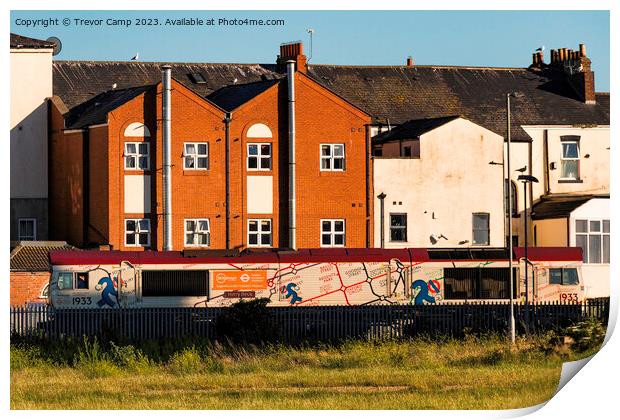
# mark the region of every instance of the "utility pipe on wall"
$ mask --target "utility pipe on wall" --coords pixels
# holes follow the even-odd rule
[[[164,251],[171,251],[173,247],[172,245],[171,196],[171,176],[170,172],[171,164],[171,67],[165,64],[162,68],[162,108],[163,128],[162,132],[163,136],[163,189],[162,193],[163,209],[163,229],[164,233],[163,244]]]
[[[289,163],[289,173],[288,177],[289,193],[289,247],[294,250],[297,249],[296,240],[296,203],[295,172],[296,165],[295,156],[295,83],[294,79],[295,75],[295,66],[296,62],[290,59],[287,63],[288,101],[288,117]]]

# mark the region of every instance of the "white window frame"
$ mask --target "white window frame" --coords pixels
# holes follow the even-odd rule
[[[321,247],[331,248],[332,247],[346,247],[346,219],[320,219],[320,241]],[[342,222],[343,226],[342,232],[338,231],[337,233],[335,230],[335,222]],[[343,235],[343,244],[335,244],[335,235]],[[323,244],[323,235],[330,235],[330,244]],[[323,222],[330,222],[330,230],[326,231],[323,230]]]
[[[346,169],[346,151],[344,143],[321,143],[319,152],[320,164],[320,172],[344,172]],[[334,169],[334,159],[342,159],[342,169]],[[335,146],[342,146],[342,156],[335,156],[334,153]],[[329,147],[330,152],[329,155],[323,156],[323,149],[325,146]],[[323,161],[325,160],[329,162],[330,168],[323,168]]]
[[[209,159],[210,151],[209,142],[185,142],[183,145],[183,153],[182,157],[183,161],[183,169],[190,171],[196,170],[197,171],[204,171],[209,170],[210,166],[210,157]],[[207,163],[205,168],[198,168],[198,158],[206,158]],[[193,157],[195,164],[193,168],[187,166],[187,157]],[[199,154],[198,149],[199,145],[206,145],[206,154]],[[193,145],[195,149],[195,153],[188,153],[186,147],[190,145]]]
[[[252,142],[247,144],[246,151],[246,169],[249,171],[272,171],[273,152],[273,148],[271,143],[265,142],[260,143]],[[257,161],[257,168],[250,168],[250,157],[256,157]],[[262,155],[261,151],[261,147],[266,145],[269,146],[269,155]],[[257,146],[258,155],[250,155],[250,146]],[[262,159],[266,159],[264,158],[269,158],[269,167],[265,168],[262,167]]]
[[[150,142],[124,142],[124,150],[123,154],[124,164],[124,170],[146,171],[150,170]],[[134,157],[135,161],[135,167],[129,167],[127,164],[127,157]],[[146,168],[140,168],[139,166],[141,157],[146,157]],[[136,149],[135,153],[128,152],[128,145],[134,145]],[[147,149],[147,153],[140,153],[140,145],[146,145]]]
[[[184,219],[184,245],[187,247],[210,247],[210,220],[207,218],[203,218],[199,219]],[[207,234],[207,243],[205,244],[196,243],[196,239],[199,234]],[[192,231],[187,231],[187,222],[194,222],[196,228]],[[194,234],[194,243],[187,243],[187,234]],[[200,229],[199,226],[201,222],[206,222],[208,228],[205,230]]]
[[[399,243],[406,243],[408,239],[407,240],[408,221],[408,217],[407,213],[399,212],[389,213],[390,220],[389,233],[390,238],[390,242]],[[394,229],[404,231],[404,240],[392,240],[392,230]],[[403,226],[396,226],[392,225],[392,216],[404,216],[404,222],[405,222]]]
[[[151,223],[150,219],[144,218],[129,218],[124,220],[124,243],[126,247],[150,247],[151,231]],[[134,221],[139,229],[133,232],[134,236],[136,239],[136,244],[127,244],[127,235],[132,232],[127,231],[127,221]],[[140,230],[140,225],[139,227],[141,221],[146,221],[148,224],[148,228],[145,232],[147,233],[147,244],[139,244],[139,234],[144,232]]]
[[[472,245],[477,246],[475,245],[482,246],[489,246],[491,242],[490,226],[491,220],[490,213],[482,212],[476,212],[472,214]],[[487,220],[487,229],[476,229],[474,223],[474,218],[477,216],[486,216]],[[487,235],[487,243],[476,243],[475,240],[476,237],[475,234],[476,231],[486,231]]]
[[[248,219],[247,228],[247,241],[248,247],[258,248],[259,247],[271,247],[273,242],[273,223],[272,219]],[[256,222],[258,230],[252,233],[257,235],[257,239],[258,243],[254,244],[250,242],[250,222]],[[269,221],[269,231],[262,231],[262,222]],[[269,234],[269,244],[262,243],[262,235]]]
[[[35,218],[19,218],[18,221],[18,240],[21,241],[36,241],[37,235],[37,219]],[[21,223],[24,222],[32,222],[33,226],[33,237],[27,237],[32,239],[26,239],[22,237],[21,228]]]
[[[560,164],[560,180],[580,180],[580,163],[579,165],[580,157],[580,144],[579,140],[572,140],[567,139],[567,140],[560,140],[561,145]],[[567,161],[577,161],[577,170],[576,177],[562,177],[563,167],[563,163]],[[577,158],[570,158],[564,157],[564,144],[568,144],[570,143],[575,144],[577,151]]]
[[[586,248],[584,251],[584,257],[587,257],[583,264],[602,265],[607,265],[611,262],[604,262],[605,250],[604,241],[605,237],[609,237],[609,246],[611,249],[610,237],[610,232],[604,232],[604,222],[610,223],[610,219],[587,219],[579,218],[581,219],[576,219],[574,224],[575,246],[577,246],[577,236],[585,236],[585,242]],[[590,248],[590,236],[600,236],[600,262],[590,262],[592,254]],[[581,221],[586,221],[586,232],[577,232],[577,222]],[[591,222],[600,222],[600,231],[591,231]],[[611,258],[611,250],[610,251],[610,260]]]

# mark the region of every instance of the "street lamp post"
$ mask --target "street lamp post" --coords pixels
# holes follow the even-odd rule
[[[528,226],[527,203],[527,183],[538,183],[538,179],[533,176],[529,175],[519,175],[518,180],[523,181],[524,191],[524,254],[525,282],[525,306],[526,310],[525,314],[526,320],[526,329],[529,325],[529,292],[528,269]],[[529,187],[533,189],[533,186]]]
[[[507,245],[509,265],[510,309],[510,335],[511,343],[514,344],[516,336],[515,328],[514,305],[514,286],[513,263],[512,232],[512,216],[511,212],[512,206],[512,195],[509,188],[507,205],[508,211],[508,238]],[[510,98],[515,95],[510,93],[506,95],[507,128],[507,177],[510,186],[511,174],[510,158],[511,140],[511,131]]]

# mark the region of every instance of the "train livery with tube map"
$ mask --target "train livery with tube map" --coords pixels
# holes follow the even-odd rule
[[[484,248],[444,249],[369,249],[331,248],[288,251],[245,252],[236,254],[223,251],[166,252],[82,251],[51,251],[50,256],[53,273],[50,280],[50,304],[58,308],[180,307],[213,306],[226,306],[243,299],[268,298],[273,306],[401,304],[426,305],[444,302],[507,301],[510,297],[510,282],[508,253],[506,249]],[[513,248],[514,297],[519,302],[527,295],[530,302],[558,301],[566,303],[582,301],[585,297],[581,273],[582,255],[580,248],[537,248],[528,248],[527,261],[524,248]]]

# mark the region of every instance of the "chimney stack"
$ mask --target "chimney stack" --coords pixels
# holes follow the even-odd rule
[[[280,45],[280,53],[277,59],[277,64],[278,70],[283,72],[287,70],[287,62],[291,60],[296,62],[295,68],[302,73],[306,73],[307,69],[307,57],[303,53],[303,43],[300,41],[293,41],[295,42],[284,43]]]
[[[588,104],[594,104],[596,101],[595,95],[594,74],[591,70],[591,60],[587,57],[585,44],[579,44],[579,51],[574,51],[567,48],[561,48],[557,50],[551,50],[551,67],[564,73],[569,83],[582,101]]]
[[[407,67],[412,67],[413,65],[413,61],[412,56],[408,56],[407,59],[406,63]]]

